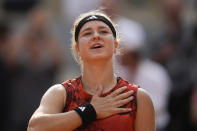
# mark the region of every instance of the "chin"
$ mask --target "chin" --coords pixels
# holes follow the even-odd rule
[[[110,55],[98,54],[94,55],[93,55],[87,58],[87,61],[92,61],[90,62],[97,61],[95,62],[102,61],[108,61],[112,59],[113,55],[114,54]]]

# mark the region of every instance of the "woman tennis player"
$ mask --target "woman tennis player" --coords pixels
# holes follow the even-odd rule
[[[136,85],[129,83],[120,77],[114,74],[113,63],[113,58],[117,51],[118,45],[118,37],[117,32],[110,18],[101,12],[97,11],[92,11],[81,15],[75,21],[73,29],[73,41],[72,45],[74,53],[81,65],[81,76],[75,79],[68,80],[60,84],[55,85],[48,89],[46,93],[43,96],[40,105],[30,119],[28,127],[28,131],[68,131],[72,130],[79,131],[155,131],[155,121],[153,104],[148,94]]]

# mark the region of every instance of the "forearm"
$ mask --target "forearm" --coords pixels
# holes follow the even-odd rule
[[[68,131],[73,130],[79,127],[82,123],[80,116],[74,111],[68,111],[70,112],[55,114],[42,114],[33,116],[30,121],[28,127],[28,131],[36,131],[40,130],[45,131],[63,131],[67,130]]]

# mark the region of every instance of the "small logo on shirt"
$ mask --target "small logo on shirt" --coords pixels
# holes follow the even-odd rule
[[[86,107],[79,107],[79,109],[83,112],[84,111]]]

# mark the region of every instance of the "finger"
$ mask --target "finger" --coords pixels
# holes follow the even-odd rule
[[[127,89],[127,88],[128,87],[124,86],[120,88],[119,88],[111,93],[110,96],[113,97],[114,97],[123,92],[123,91]]]
[[[103,88],[100,84],[97,89],[96,96],[101,96],[103,92]]]
[[[115,103],[116,105],[116,107],[120,107],[128,103],[134,99],[134,98],[135,97],[131,96],[125,99],[121,100],[120,100]]]
[[[132,108],[115,108],[114,111],[115,114],[120,113],[124,113],[132,111]]]
[[[127,98],[133,94],[135,92],[132,90],[129,91],[116,96],[115,100],[121,100]]]

